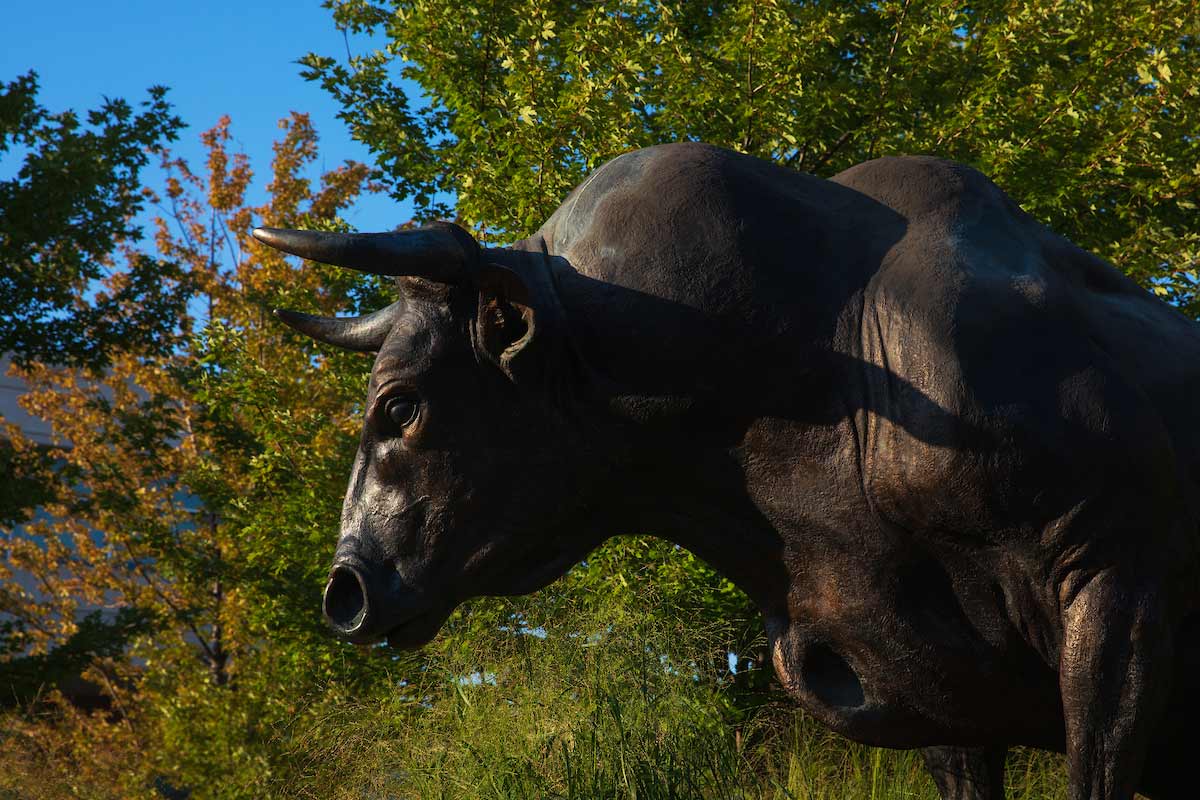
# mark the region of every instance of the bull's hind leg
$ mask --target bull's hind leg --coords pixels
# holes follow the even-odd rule
[[[922,753],[926,766],[938,789],[942,800],[1004,800],[1004,766],[1007,749],[1003,747],[962,747],[941,746],[923,748]]]
[[[1171,651],[1170,630],[1161,594],[1143,582],[1135,583],[1109,570],[1081,578],[1064,595],[1063,634],[1059,673],[1065,723],[1071,800],[1131,800],[1140,776],[1153,732],[1163,713],[1171,678]]]

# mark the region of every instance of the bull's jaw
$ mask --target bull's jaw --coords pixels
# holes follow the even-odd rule
[[[432,641],[445,623],[450,614],[450,610],[440,609],[435,609],[415,615],[386,632],[384,640],[389,647],[405,650],[416,649],[425,645]]]
[[[540,590],[565,575],[567,571],[586,556],[586,550],[581,553],[573,548],[560,548],[557,553],[541,566],[532,571],[506,586],[503,595],[526,595]]]
[[[503,584],[483,593],[499,596],[528,595],[543,588],[561,577],[573,566],[585,557],[592,547],[581,543],[574,546],[560,546],[551,558],[514,581],[509,574],[503,577]],[[445,602],[417,612],[407,617],[384,633],[383,638],[389,646],[399,649],[415,649],[429,643],[438,633],[455,608],[468,597],[448,598]]]

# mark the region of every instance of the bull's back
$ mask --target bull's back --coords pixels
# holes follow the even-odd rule
[[[886,256],[868,286],[863,327],[863,360],[885,366],[892,379],[867,386],[890,417],[870,426],[868,452],[877,462],[871,472],[881,504],[908,523],[960,527],[977,520],[981,535],[1045,536],[1050,527],[1061,528],[1063,540],[1142,508],[1144,527],[1164,529],[1180,518],[1200,519],[1200,436],[1189,418],[1200,399],[1200,327],[1101,261],[1038,224],[980,173],[961,165],[926,157],[868,161],[833,178],[898,211],[906,220],[906,235]],[[1179,555],[1195,558],[1196,522],[1170,535],[1192,536]],[[947,411],[938,430],[928,424],[930,406]],[[1066,522],[1071,513],[1081,518],[1072,531]],[[1141,536],[1131,529],[1112,536]]]
[[[1023,426],[1034,447],[1049,442],[1066,458],[1079,449],[1069,430],[1076,422],[1103,440],[1105,425],[1121,426],[1123,412],[1156,416],[1179,457],[1180,474],[1200,475],[1200,427],[1191,423],[1190,410],[1200,406],[1200,328],[1104,263],[1039,225],[988,179],[970,167],[927,157],[884,158],[853,167],[827,181],[707,144],[682,143],[633,151],[603,165],[578,187],[539,231],[553,254],[564,256],[581,275],[699,312],[696,341],[720,342],[729,364],[750,364],[767,351],[775,364],[815,343],[865,363],[864,403],[884,417],[880,426],[933,426],[916,449],[985,449],[988,435],[1007,437],[1008,430],[985,430],[990,423]],[[1116,414],[1110,422],[1084,418],[1093,414]]]
[[[1200,402],[1200,325],[1160,300],[1106,262],[1067,241],[1033,219],[985,176],[964,165],[928,157],[881,158],[849,169],[831,179],[868,194],[904,216],[932,274],[925,279],[953,288],[966,282],[978,297],[967,309],[990,327],[996,325],[991,316],[1006,316],[1004,306],[1033,317],[1050,315],[1061,321],[1060,338],[1086,337],[1098,359],[1110,359],[1128,378],[1148,394],[1171,422],[1173,433],[1182,434],[1194,427],[1185,408]]]
[[[825,313],[838,305],[853,286],[862,286],[878,258],[898,235],[899,221],[896,213],[856,191],[746,155],[701,143],[676,143],[629,152],[603,165],[574,190],[538,232],[553,253],[563,256],[583,275],[681,303],[714,316],[738,312],[743,320],[808,303],[808,313]]]

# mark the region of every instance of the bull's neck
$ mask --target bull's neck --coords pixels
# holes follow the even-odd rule
[[[604,535],[651,534],[674,543],[694,553],[744,591],[764,613],[773,614],[785,606],[789,580],[785,564],[782,538],[745,493],[741,469],[730,454],[717,450],[695,450],[664,441],[659,452],[634,452],[615,472],[612,486],[605,491],[610,500],[604,513],[597,515],[594,520],[605,529]]]
[[[798,413],[807,400],[795,398],[809,350],[819,350],[821,335],[798,329],[800,324],[832,328],[815,314],[799,315],[781,332],[747,301],[715,309],[590,277],[559,257],[547,254],[544,241],[526,240],[503,257],[547,298],[553,330],[570,343],[557,353],[572,363],[549,368],[568,386],[554,386],[555,397],[568,398],[573,421],[614,467],[610,484],[596,493],[603,510],[589,508],[595,538],[644,532],[672,541],[699,556],[741,588],[764,612],[775,613],[785,605],[789,581],[780,534],[750,498],[740,451],[748,426],[781,404]],[[779,364],[786,365],[788,381],[778,382]]]

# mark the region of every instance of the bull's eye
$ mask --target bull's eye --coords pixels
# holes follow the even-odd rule
[[[413,395],[401,395],[392,398],[387,401],[384,408],[385,414],[390,424],[398,428],[402,428],[410,424],[416,417],[419,405],[417,397]]]

